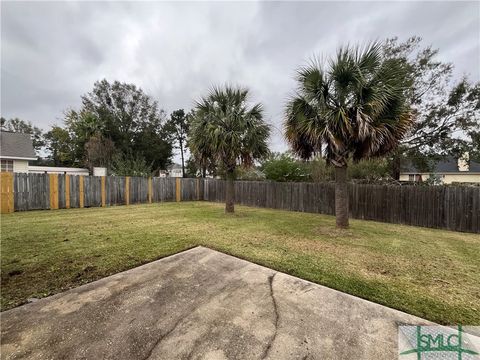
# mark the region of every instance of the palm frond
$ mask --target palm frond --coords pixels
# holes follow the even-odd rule
[[[237,161],[246,165],[251,165],[255,159],[268,155],[268,140],[270,133],[270,129],[263,119],[263,107],[260,103],[249,106],[248,101],[249,93],[247,88],[226,85],[222,87],[217,86],[211,88],[207,96],[202,98],[196,102],[195,116],[191,126],[189,141],[192,151],[197,158],[212,158],[230,168],[235,167]]]
[[[314,61],[298,70],[297,75],[298,91],[287,103],[285,110],[285,137],[296,154],[306,159],[324,146],[327,162],[339,164],[351,155],[355,160],[359,159],[384,155],[394,149],[412,125],[412,115],[406,103],[405,94],[408,81],[405,66],[399,61],[382,59],[382,46],[374,41],[363,48],[347,46],[339,49],[335,57],[326,66]]]

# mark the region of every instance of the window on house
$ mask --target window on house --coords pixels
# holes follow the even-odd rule
[[[421,174],[409,174],[409,181],[412,182],[420,182],[422,181],[422,177]]]
[[[13,160],[1,160],[1,172],[13,172]]]

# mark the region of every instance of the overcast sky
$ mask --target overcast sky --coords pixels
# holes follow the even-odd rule
[[[424,43],[440,48],[440,59],[455,63],[457,77],[466,74],[476,82],[480,77],[480,2],[254,2],[184,2],[180,3],[160,2],[1,2],[1,115],[6,118],[19,117],[45,129],[54,124],[61,124],[63,112],[69,108],[79,108],[81,95],[91,90],[94,82],[103,78],[136,84],[159,102],[160,106],[168,112],[179,108],[190,109],[194,101],[214,84],[232,83],[247,86],[252,90],[253,100],[265,104],[266,120],[275,127],[271,141],[273,150],[286,150],[281,133],[282,111],[285,100],[294,88],[293,76],[297,67],[305,63],[313,54],[331,56],[342,43],[361,43],[396,36],[403,40],[412,35],[424,37]]]

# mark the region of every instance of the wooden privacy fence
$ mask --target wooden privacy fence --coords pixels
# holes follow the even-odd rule
[[[92,207],[171,201],[190,201],[203,200],[221,202],[225,201],[225,181],[208,179],[76,176],[47,174],[23,174],[1,173],[1,212],[9,212],[27,210]],[[476,233],[480,233],[480,187],[426,186],[398,186],[349,184],[350,216],[357,219],[363,219]],[[237,203],[250,206],[335,215],[334,183],[287,183],[244,181],[236,181],[235,186]]]
[[[38,174],[2,173],[1,184],[2,197],[1,208],[2,213],[27,210],[95,207],[117,205],[122,205],[168,201],[176,201],[199,200],[203,199],[203,179],[197,179],[124,177],[75,176],[51,174]]]
[[[480,187],[432,186],[399,186],[377,185],[349,184],[349,195],[350,217],[357,219],[362,219],[459,231],[480,233]],[[238,181],[235,185],[235,191],[236,203],[250,206],[335,215],[335,185],[331,183],[286,183],[272,182]],[[204,186],[204,200],[210,201],[223,202],[225,198],[225,182],[221,180],[206,180]]]

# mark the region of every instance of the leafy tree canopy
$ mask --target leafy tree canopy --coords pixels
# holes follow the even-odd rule
[[[47,160],[53,163],[52,166],[71,166],[80,165],[75,161],[74,150],[73,146],[69,132],[65,129],[55,125],[45,134],[45,139],[46,149],[49,151],[50,155]]]
[[[273,153],[269,158],[262,163],[260,169],[264,172],[266,180],[285,182],[306,181],[310,181],[311,178],[310,167],[308,163],[297,160],[290,153]]]
[[[172,147],[163,128],[165,117],[164,111],[159,109],[157,102],[134,85],[115,81],[111,83],[104,79],[95,83],[92,91],[82,96],[82,106],[79,111],[71,110],[67,112],[65,122],[75,145],[75,155],[77,159],[85,160],[86,156],[85,144],[95,134],[112,141],[117,151],[123,154],[135,153],[135,157],[142,158],[155,169],[166,168],[172,155]]]
[[[318,156],[308,161],[298,160],[288,152],[286,153],[275,153],[262,163],[260,167],[267,180],[291,182],[328,182],[334,180],[334,173],[332,167],[328,166],[325,160]],[[356,162],[349,160],[348,164],[347,173],[348,178],[356,182],[375,183],[380,182],[391,181],[389,165],[387,159],[370,159]]]
[[[144,177],[152,175],[152,169],[150,165],[140,156],[131,153],[127,154],[123,154],[115,156],[111,168],[111,173],[115,176],[144,176]]]
[[[474,154],[478,153],[480,145],[478,138],[480,131],[480,83],[473,84],[465,77],[455,80],[453,76],[454,66],[438,59],[439,50],[429,46],[423,47],[421,37],[410,37],[406,42],[401,42],[396,38],[388,39],[384,45],[384,55],[386,59],[395,59],[404,63],[408,71],[406,95],[411,105],[414,118],[413,126],[402,141],[401,146],[397,154],[397,159],[412,162],[420,168],[427,168],[432,159],[438,159],[445,156],[453,156],[458,157],[466,151]],[[398,177],[398,168],[393,170]]]
[[[214,158],[204,158],[196,157],[195,154],[191,153],[189,158],[186,162],[186,173],[188,177],[199,177],[197,176],[203,177],[210,176],[215,177],[222,174],[219,173],[219,168]]]
[[[85,147],[86,165],[90,170],[94,167],[104,167],[109,168],[115,158],[117,151],[114,144],[112,140],[108,138],[104,138],[101,134],[95,134],[86,142]]]

